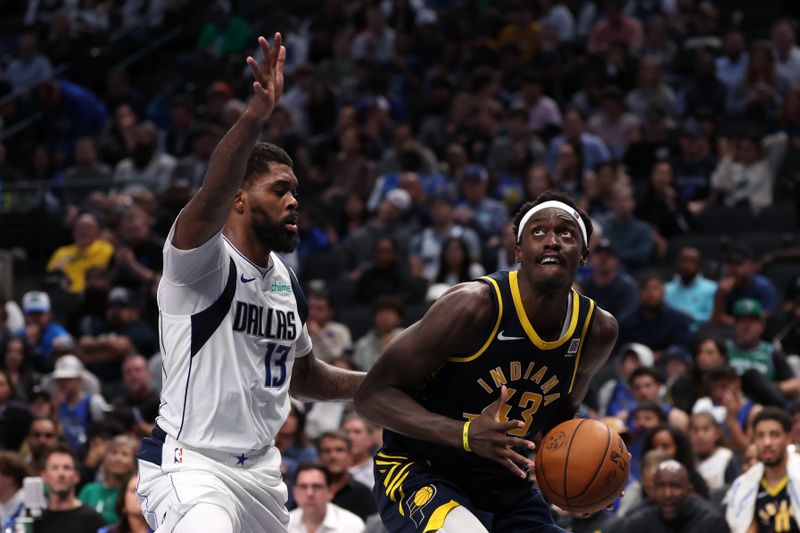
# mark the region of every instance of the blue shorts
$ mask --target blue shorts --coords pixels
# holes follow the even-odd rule
[[[448,513],[456,507],[462,506],[471,512],[491,533],[566,533],[563,529],[555,525],[548,506],[539,491],[530,484],[519,483],[518,488],[508,490],[472,485],[466,480],[458,480],[443,475],[425,461],[401,452],[381,449],[375,456],[375,484],[373,489],[382,521],[389,533],[426,533],[441,528]]]

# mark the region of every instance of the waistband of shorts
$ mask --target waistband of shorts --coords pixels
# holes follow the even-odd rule
[[[170,443],[174,445],[175,449],[174,454],[181,453],[177,450],[187,450],[197,453],[221,463],[231,466],[248,466],[256,461],[265,457],[275,448],[274,445],[268,445],[260,449],[235,452],[230,452],[212,449],[195,447],[187,445],[168,435],[163,429],[156,425],[151,434],[152,438],[162,444]],[[248,461],[254,461],[249,464]]]

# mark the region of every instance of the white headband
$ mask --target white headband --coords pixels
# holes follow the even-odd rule
[[[588,242],[587,232],[585,224],[580,215],[575,209],[560,201],[554,200],[550,200],[537,205],[529,210],[523,217],[518,228],[517,241],[518,243],[521,239],[524,227],[534,214],[542,210],[549,208],[553,208],[561,210],[573,217],[579,226],[581,231],[583,245],[586,246]]]

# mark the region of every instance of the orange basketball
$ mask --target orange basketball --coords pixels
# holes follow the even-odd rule
[[[621,437],[600,421],[579,418],[563,422],[554,428],[545,436],[537,450],[535,462],[536,479],[541,492],[550,503],[570,512],[592,513],[604,509],[616,499],[626,485],[630,469],[627,449]]]

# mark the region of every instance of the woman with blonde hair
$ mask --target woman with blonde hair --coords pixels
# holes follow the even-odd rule
[[[101,468],[98,473],[98,481],[88,484],[80,491],[78,498],[81,502],[99,512],[109,524],[117,523],[119,518],[116,509],[116,503],[120,493],[125,487],[125,483],[137,467],[135,461],[139,443],[133,438],[126,435],[119,435],[112,439],[108,444]]]

